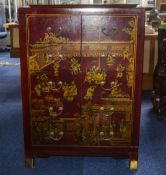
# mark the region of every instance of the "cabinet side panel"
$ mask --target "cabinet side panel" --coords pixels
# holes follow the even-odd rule
[[[133,119],[134,117],[133,124],[132,141],[132,146],[137,146],[138,148],[139,142],[139,138],[140,124],[141,106],[141,97],[142,83],[143,65],[144,41],[144,9],[137,9],[137,26],[138,24],[137,31],[137,35],[138,41],[137,39],[136,56],[136,66],[135,81],[135,85],[134,102],[134,114]]]
[[[30,130],[31,126],[30,123],[30,119],[29,114],[30,116],[29,109],[29,93],[28,78],[28,74],[27,55],[27,44],[26,37],[27,33],[26,29],[27,29],[26,19],[26,15],[24,13],[20,13],[22,14],[19,14],[19,34],[20,52],[21,71],[21,79],[22,97],[22,101],[23,119],[24,139],[25,156],[26,158],[30,158],[32,157],[31,142],[31,137]]]

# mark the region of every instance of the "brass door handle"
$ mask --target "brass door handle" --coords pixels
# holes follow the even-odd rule
[[[53,91],[57,91],[61,89],[63,84],[63,83],[64,82],[60,81],[57,83],[58,87],[56,88],[52,88]]]
[[[62,131],[58,131],[60,132],[56,133],[53,131],[51,131],[50,134],[50,139],[55,140],[53,141],[58,141],[63,138],[64,134],[64,132]]]
[[[62,114],[63,110],[63,107],[59,107],[58,110],[58,112],[54,112],[53,109],[52,105],[51,107],[48,108],[48,109],[50,116],[54,118]]]

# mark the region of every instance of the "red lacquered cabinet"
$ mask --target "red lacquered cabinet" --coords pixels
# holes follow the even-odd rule
[[[23,112],[24,137],[25,149],[25,159],[27,165],[33,166],[33,158],[57,155],[73,155],[110,156],[120,158],[128,158],[130,161],[130,169],[137,169],[139,138],[141,97],[141,89],[144,35],[144,9],[140,8],[133,8],[122,6],[99,5],[95,6],[85,5],[65,5],[61,6],[40,6],[19,9],[20,48],[21,54],[21,69]]]

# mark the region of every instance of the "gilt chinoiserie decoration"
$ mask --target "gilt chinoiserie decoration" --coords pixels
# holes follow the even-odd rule
[[[137,169],[139,133],[141,81],[142,67],[144,10],[140,8],[131,8],[104,6],[77,6],[36,7],[19,10],[20,31],[21,61],[22,88],[24,120],[25,144],[25,153],[26,163],[32,163],[32,158],[40,156],[51,155],[103,155],[119,157],[125,157],[130,159],[130,169]]]

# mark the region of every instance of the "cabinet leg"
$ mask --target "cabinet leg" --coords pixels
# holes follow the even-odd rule
[[[136,160],[130,160],[129,165],[131,171],[136,171],[138,168],[138,161]]]
[[[34,159],[32,158],[26,158],[25,161],[25,167],[28,168],[34,168]]]

